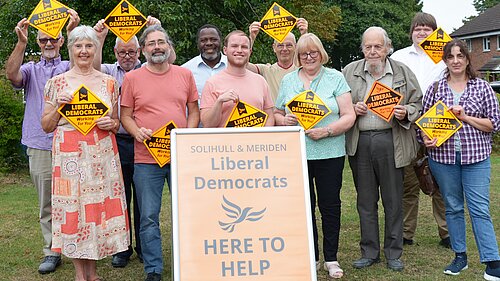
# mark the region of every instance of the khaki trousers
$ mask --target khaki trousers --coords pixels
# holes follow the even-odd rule
[[[416,230],[419,204],[420,188],[418,180],[412,165],[410,165],[404,168],[404,178],[403,209],[403,238],[413,241]],[[445,205],[439,189],[432,197],[432,209],[434,217],[438,227],[438,233],[441,239],[449,237],[445,215]]]
[[[51,251],[52,243],[52,229],[51,206],[51,192],[52,166],[51,151],[36,149],[32,148],[28,148],[27,153],[29,160],[29,168],[32,181],[38,192],[39,210],[39,220],[44,241],[43,252],[45,256],[58,256],[61,254]]]

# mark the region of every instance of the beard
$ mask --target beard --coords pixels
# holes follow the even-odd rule
[[[44,58],[49,60],[52,59],[56,58],[57,56],[57,54],[55,50],[53,49],[49,49],[51,50],[44,50],[42,54]]]
[[[368,66],[368,70],[370,74],[379,74],[383,72],[384,66],[382,62],[380,61],[369,61],[367,62]]]
[[[166,49],[164,53],[158,53],[154,54],[150,53],[145,53],[146,58],[148,62],[155,64],[161,64],[168,60],[168,59],[170,56],[170,51]]]
[[[210,54],[208,54],[204,52],[201,53],[201,56],[204,60],[209,61],[215,61],[219,58],[220,52],[221,51],[217,51],[217,52]]]

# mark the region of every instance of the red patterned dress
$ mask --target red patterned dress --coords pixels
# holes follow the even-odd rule
[[[70,258],[98,260],[110,255],[127,250],[129,243],[129,229],[125,196],[117,145],[114,134],[110,131],[101,130],[96,126],[85,136],[78,131],[62,116],[54,133],[52,161],[53,166],[52,185],[52,250],[61,253]],[[93,79],[93,86],[85,85],[110,108],[109,114],[117,108],[118,92],[115,86],[116,82],[112,77],[103,74]],[[58,94],[64,91],[75,92],[74,85],[69,85],[64,73],[49,80],[45,87],[45,96],[46,102],[55,105]]]

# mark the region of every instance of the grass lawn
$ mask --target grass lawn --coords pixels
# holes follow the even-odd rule
[[[339,261],[345,273],[343,280],[482,280],[484,265],[480,264],[476,246],[471,231],[469,220],[467,226],[467,237],[469,261],[469,269],[456,277],[445,276],[442,272],[444,266],[450,262],[454,256],[451,250],[440,247],[436,224],[432,215],[430,198],[422,193],[420,197],[419,219],[414,246],[405,246],[402,258],[405,263],[405,271],[398,273],[387,270],[384,261],[367,269],[357,270],[352,267],[352,262],[360,256],[359,243],[359,220],[356,208],[356,193],[353,185],[351,172],[346,164],[342,194],[342,222],[339,255]],[[63,263],[54,274],[43,275],[38,274],[37,269],[42,256],[42,238],[38,222],[37,195],[27,174],[0,175],[0,250],[0,280],[16,281],[39,280],[73,280],[74,269],[69,259],[64,258]],[[113,280],[128,281],[144,280],[143,266],[134,254],[129,265],[122,269],[116,269],[111,266],[111,257],[98,262],[98,273],[107,281]],[[171,229],[170,204],[168,190],[166,188],[161,216],[165,268],[163,280],[170,280],[171,246],[169,238]],[[500,226],[500,155],[492,156],[491,211],[499,240]],[[326,272],[322,270],[318,273],[318,280],[328,280]],[[379,207],[381,227],[383,232],[383,207]]]

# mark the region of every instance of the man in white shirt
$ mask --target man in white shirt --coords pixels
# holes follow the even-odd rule
[[[414,16],[411,25],[410,34],[413,44],[410,46],[399,50],[392,54],[390,58],[404,63],[413,71],[416,76],[423,95],[425,95],[427,89],[433,82],[438,80],[443,77],[444,70],[446,66],[442,60],[436,64],[424,51],[419,45],[420,43],[437,29],[436,20],[431,14],[420,12]],[[405,245],[412,245],[417,225],[418,208],[420,191],[418,179],[413,169],[413,164],[405,167],[404,183],[403,206],[403,237]],[[439,189],[432,197],[433,214],[438,226],[438,232],[441,239],[439,244],[444,247],[450,248],[450,243],[445,216],[445,206]]]

